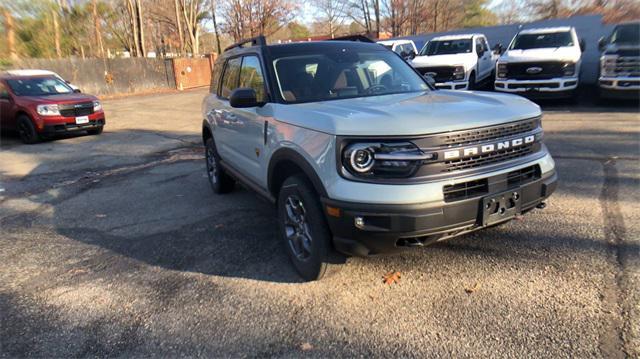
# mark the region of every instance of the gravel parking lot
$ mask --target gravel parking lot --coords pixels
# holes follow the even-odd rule
[[[536,210],[521,220],[400,255],[370,258],[351,258],[339,274],[321,282],[301,283],[276,237],[275,210],[251,192],[240,188],[227,196],[214,196],[207,183],[200,137],[200,103],[205,90],[104,101],[108,124],[102,136],[76,136],[26,147],[13,137],[2,137],[0,153],[0,357],[139,356],[347,356],[430,357],[434,356],[541,357],[640,357],[640,119],[636,105],[612,105],[608,107],[549,107],[544,118],[546,140],[556,160],[560,176],[559,188],[544,210]],[[382,275],[395,270],[403,274],[399,284],[383,285]]]

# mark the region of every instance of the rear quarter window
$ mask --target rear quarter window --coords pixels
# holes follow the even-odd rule
[[[222,69],[224,66],[224,61],[216,61],[213,68],[211,78],[209,91],[213,94],[218,94],[219,85],[220,81],[220,77],[222,73]]]

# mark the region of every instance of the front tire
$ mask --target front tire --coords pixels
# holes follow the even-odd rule
[[[278,218],[280,234],[292,263],[302,278],[307,281],[319,280],[337,272],[341,264],[345,262],[345,257],[334,250],[332,244],[332,236],[327,225],[319,198],[312,186],[303,176],[296,175],[286,179],[281,187],[278,198]]]
[[[472,72],[469,77],[468,90],[475,90],[476,86],[476,79],[475,72]]]
[[[94,129],[87,130],[87,133],[90,135],[100,135],[103,131],[103,126],[100,126]]]
[[[220,159],[216,149],[212,138],[208,138],[205,143],[205,154],[206,166],[209,182],[213,190],[217,194],[222,194],[231,192],[233,190],[235,183],[234,179],[229,176],[222,167],[220,163]]]
[[[40,141],[40,137],[35,128],[32,121],[28,116],[24,115],[20,115],[17,119],[17,127],[19,135],[23,143],[28,144],[34,144]]]

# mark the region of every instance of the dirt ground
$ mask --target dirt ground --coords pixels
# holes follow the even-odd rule
[[[242,187],[227,196],[214,196],[207,183],[200,136],[202,90],[173,94],[159,94],[104,101],[108,124],[101,136],[73,136],[28,147],[13,137],[2,137],[0,151],[0,357],[138,356],[279,357],[303,356],[470,357],[639,357],[640,349],[640,119],[635,105],[545,107],[544,128],[547,143],[556,160],[560,178],[559,187],[544,210],[537,210],[516,221],[422,249],[391,256],[350,259],[339,274],[320,282],[302,283],[293,270],[276,235],[275,209]],[[383,285],[382,275],[395,270],[403,274],[399,284]]]

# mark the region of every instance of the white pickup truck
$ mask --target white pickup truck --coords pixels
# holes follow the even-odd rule
[[[600,96],[604,98],[637,99],[640,94],[640,22],[636,21],[617,25],[608,37],[600,39],[599,44],[599,49],[601,52],[599,82]]]
[[[580,41],[573,27],[555,27],[545,28],[525,29],[516,34],[506,51],[498,60],[496,67],[495,91],[515,93],[537,98],[552,98],[573,97],[578,86],[582,53],[584,49],[584,43]]]
[[[481,34],[461,34],[437,37],[429,41],[415,58],[409,63],[422,74],[431,76],[436,81],[436,88],[456,90],[473,90],[477,84],[491,80],[498,55],[491,51],[485,35]]]

